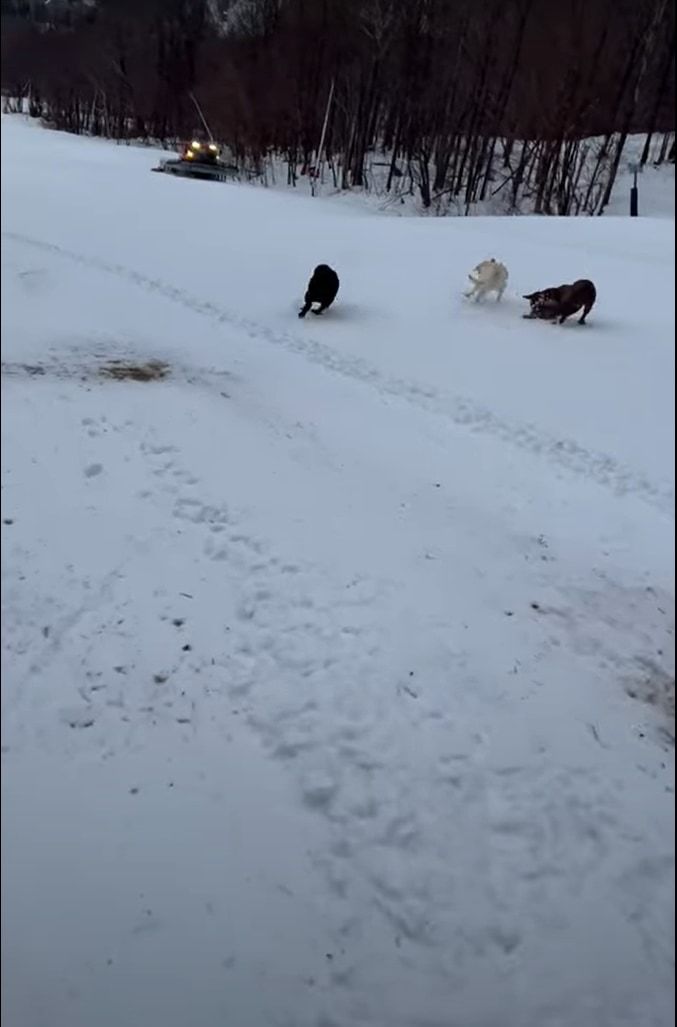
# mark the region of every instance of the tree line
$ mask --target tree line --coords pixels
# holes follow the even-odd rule
[[[203,131],[203,118],[216,139],[228,146],[238,167],[254,176],[283,161],[290,184],[303,174],[329,176],[337,188],[377,187],[394,196],[413,191],[425,209],[471,211],[474,204],[495,198],[508,210],[530,209],[543,214],[600,213],[607,205],[629,134],[645,133],[641,163],[674,160],[674,0],[474,0],[222,0],[8,0],[2,0],[2,87],[5,97],[24,99],[31,112],[56,128],[124,140],[139,139],[169,144]]]

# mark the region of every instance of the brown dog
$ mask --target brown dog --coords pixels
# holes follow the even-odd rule
[[[583,312],[578,323],[585,324],[585,319],[596,301],[596,289],[591,280],[578,280],[572,284],[549,288],[524,295],[530,303],[531,308],[530,313],[522,316],[528,319],[543,319],[556,321],[560,324],[583,307]]]

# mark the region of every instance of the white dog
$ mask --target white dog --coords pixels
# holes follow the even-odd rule
[[[497,292],[497,302],[501,299],[506,287],[508,279],[508,272],[506,266],[492,258],[478,264],[468,276],[473,285],[471,289],[463,295],[467,298],[475,297],[476,302],[480,300],[487,294],[491,292]]]

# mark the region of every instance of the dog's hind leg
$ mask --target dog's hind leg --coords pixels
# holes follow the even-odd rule
[[[586,318],[588,314],[592,308],[594,302],[590,302],[585,304],[581,317],[578,322],[580,325],[584,325],[586,322]]]

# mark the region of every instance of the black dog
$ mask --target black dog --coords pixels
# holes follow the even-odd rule
[[[319,315],[332,304],[339,290],[339,279],[335,271],[325,263],[316,267],[310,280],[305,295],[304,305],[299,313],[298,317],[303,319],[314,303],[320,304],[319,309],[313,309],[314,314]]]
[[[534,319],[558,320],[561,325],[567,318],[583,308],[583,312],[578,323],[585,324],[585,319],[596,301],[596,290],[594,284],[589,280],[578,280],[572,284],[549,288],[523,296],[530,301],[530,313],[522,316],[528,319]]]

